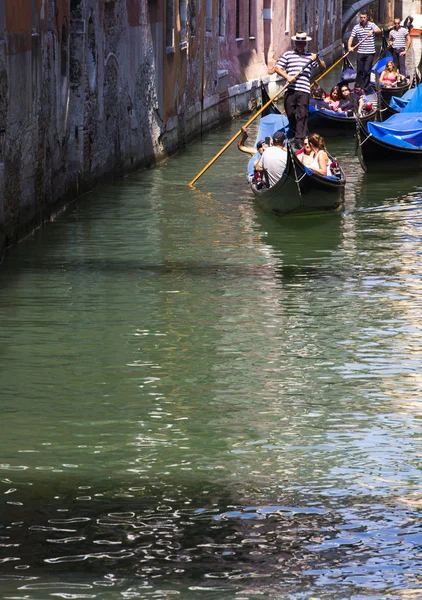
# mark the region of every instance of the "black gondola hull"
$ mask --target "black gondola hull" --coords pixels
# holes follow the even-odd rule
[[[405,170],[413,171],[422,168],[422,149],[416,149],[405,148],[386,143],[376,138],[369,133],[365,124],[358,120],[357,127],[357,152],[360,164],[365,171],[384,171],[390,165],[399,172]]]
[[[326,113],[322,110],[311,112],[308,121],[308,128],[311,133],[318,133],[324,136],[349,135],[355,135],[356,131],[356,116],[337,116],[330,113]],[[374,120],[378,110],[373,110],[362,118],[363,122],[368,122]]]
[[[295,212],[326,210],[332,210],[338,208],[344,201],[345,178],[343,172],[341,178],[332,178],[324,177],[305,169],[302,164],[289,150],[285,174],[272,188],[259,189],[252,183],[251,188],[258,204],[265,211],[280,215]]]

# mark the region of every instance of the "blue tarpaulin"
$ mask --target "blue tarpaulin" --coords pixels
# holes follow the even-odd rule
[[[392,116],[383,123],[368,123],[368,132],[381,141],[400,147],[416,149],[422,149],[422,84],[415,89],[412,97],[401,112]]]
[[[373,67],[372,70],[373,73],[377,72],[380,76],[385,69],[385,68],[388,61],[392,60],[392,56],[390,52],[386,52],[388,53],[382,58],[377,61]]]
[[[389,106],[396,111],[400,112],[406,107],[418,88],[412,88],[406,92],[402,97],[393,96],[390,101]],[[422,111],[422,106],[421,109]]]
[[[277,114],[271,114],[261,118],[256,142],[263,140],[268,136],[272,137],[275,132],[279,130],[283,130],[287,136],[288,126],[288,120],[285,115]]]
[[[405,148],[422,149],[422,112],[411,112],[407,113],[403,112],[394,115],[382,123],[378,123],[372,122],[368,123],[368,132],[381,141],[397,146]]]
[[[319,109],[316,107],[310,104],[309,107],[309,118],[311,119],[313,115],[320,113],[322,111],[326,114],[333,116],[345,116],[345,113],[340,113],[326,109]]]
[[[413,112],[417,113],[422,112],[422,84],[420,84],[414,91],[411,98],[402,112],[409,113]],[[403,96],[405,97],[412,91],[410,90]]]

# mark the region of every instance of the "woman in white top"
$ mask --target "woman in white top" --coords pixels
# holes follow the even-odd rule
[[[311,147],[309,141],[308,137],[307,136],[304,140],[304,145],[303,150],[296,154],[297,158],[307,167],[312,168],[312,164],[314,160],[314,152]]]
[[[314,157],[312,162],[309,168],[323,176],[331,175],[330,162],[328,155],[325,149],[325,145],[324,140],[319,134],[314,133],[308,136],[309,142],[311,149],[314,153]]]

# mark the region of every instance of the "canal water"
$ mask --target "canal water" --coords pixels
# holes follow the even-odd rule
[[[422,189],[419,178],[392,171],[380,176],[364,175],[355,156],[353,138],[330,140],[329,149],[342,163],[348,179],[344,211],[332,214],[275,218],[258,211],[246,184],[246,158],[233,147],[190,189],[185,185],[239,128],[238,122],[210,134],[158,168],[138,174],[79,199],[47,226],[11,250],[0,269],[1,381],[1,440],[0,597],[21,600],[138,598],[159,600],[258,599],[422,598],[422,494],[421,481],[422,427],[421,415]]]

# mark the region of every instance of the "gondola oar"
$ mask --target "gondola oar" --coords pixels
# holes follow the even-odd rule
[[[317,78],[313,81],[312,85],[313,85],[318,82],[326,75],[343,60],[350,54],[361,44],[372,35],[373,35],[372,30],[368,35],[357,44],[354,48],[343,55],[332,65],[327,69]]]
[[[254,114],[242,128],[247,128],[269,105],[285,91],[290,84],[297,80],[297,79],[303,72],[314,60],[314,59],[308,61],[306,65],[297,73],[291,81],[286,83],[273,98],[272,98],[265,104],[259,110],[255,115]],[[187,184],[192,187],[193,185],[224,152],[237,138],[237,137],[243,133],[241,128],[210,161],[196,176],[196,177]]]

